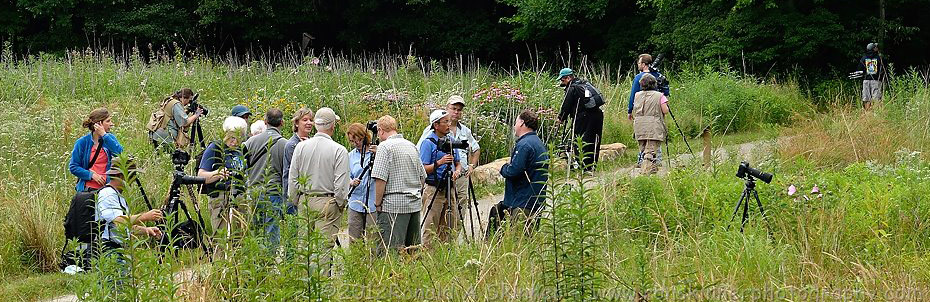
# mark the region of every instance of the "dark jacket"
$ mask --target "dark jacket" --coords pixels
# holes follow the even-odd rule
[[[515,146],[511,154],[510,162],[501,167],[500,173],[506,181],[503,205],[512,208],[517,207],[531,209],[536,209],[544,204],[545,183],[548,179],[548,162],[549,156],[545,146],[535,132],[530,132],[517,139]]]
[[[92,133],[88,133],[80,138],[75,142],[69,163],[69,171],[78,178],[75,190],[81,192],[85,190],[85,182],[91,179],[92,174],[90,170],[90,158],[97,149],[91,150],[94,144],[92,137]],[[103,149],[99,156],[107,156],[107,162],[106,169],[109,170],[111,166],[111,161],[112,157],[120,154],[123,150],[123,148],[114,135],[109,132],[101,137]],[[109,181],[109,176],[106,180]]]
[[[859,70],[863,72],[863,80],[877,80],[882,81],[885,75],[884,62],[882,58],[879,54],[873,52],[869,52],[860,59],[859,66]]]
[[[601,110],[598,108],[586,109],[581,101],[584,97],[585,93],[583,87],[578,84],[586,82],[582,79],[574,78],[565,88],[565,94],[558,117],[560,121],[565,121],[568,117],[577,118],[586,111],[591,110]]]

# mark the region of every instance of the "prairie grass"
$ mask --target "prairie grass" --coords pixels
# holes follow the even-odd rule
[[[745,141],[760,133],[771,137],[780,131],[793,143],[779,147],[778,156],[757,166],[777,175],[772,184],[758,184],[769,218],[752,217],[745,233],[728,228],[730,215],[744,183],[722,168],[711,172],[690,168],[673,171],[665,178],[622,178],[582,193],[553,194],[569,214],[563,225],[576,225],[581,232],[565,228],[564,241],[594,233],[598,244],[576,244],[562,266],[548,266],[553,254],[550,234],[541,231],[526,237],[520,228],[505,229],[501,238],[475,244],[445,244],[413,256],[393,255],[380,259],[370,255],[371,242],[338,250],[339,268],[335,279],[308,274],[314,270],[312,261],[271,262],[257,236],[248,236],[236,252],[236,258],[209,263],[190,250],[159,265],[156,252],[144,242],[133,244],[127,291],[118,297],[127,300],[223,301],[286,300],[295,297],[321,300],[461,300],[525,301],[525,299],[632,300],[636,296],[653,301],[809,300],[814,293],[828,300],[888,299],[893,294],[928,294],[930,258],[925,256],[930,233],[929,168],[922,153],[927,129],[926,80],[922,87],[918,74],[889,83],[888,104],[871,114],[837,108],[829,116],[818,115],[796,84],[695,67],[671,74],[673,110],[687,138],[707,127],[725,140]],[[53,269],[62,240],[61,220],[73,191],[74,177],[66,169],[74,140],[88,131],[79,128],[87,111],[105,105],[116,113],[114,133],[143,168],[142,183],[155,204],[165,197],[171,168],[168,157],[153,152],[142,127],[158,100],[181,86],[201,92],[201,102],[212,110],[202,123],[208,138],[217,137],[220,121],[233,104],[248,104],[257,115],[266,109],[331,106],[347,122],[363,122],[388,113],[398,118],[406,138],[416,138],[425,126],[428,109],[441,106],[452,92],[464,95],[469,102],[465,121],[482,137],[482,163],[507,155],[512,144],[508,119],[520,108],[537,108],[546,117],[541,134],[550,143],[558,139],[551,110],[561,102],[551,73],[542,68],[523,70],[480,65],[476,61],[424,61],[416,56],[385,54],[350,57],[328,52],[304,57],[292,54],[261,58],[231,57],[214,61],[194,54],[141,58],[136,53],[71,52],[64,59],[41,55],[20,60],[4,59],[0,68],[0,102],[5,117],[0,123],[0,175],[11,181],[0,183],[0,278],[20,279],[15,284],[32,284],[30,276]],[[582,65],[578,69],[607,95],[604,143],[633,144],[625,114],[631,74],[606,66]],[[65,283],[70,291],[106,299],[105,273],[87,274]],[[498,94],[486,99],[488,88],[517,89],[523,102]],[[297,260],[319,255],[310,243],[293,252]],[[137,192],[127,190],[133,213],[145,208]],[[561,283],[555,291],[552,284],[567,275],[550,274],[568,268],[575,283]],[[47,294],[61,292],[59,275],[45,274],[52,289]],[[177,272],[193,274],[191,283],[171,282]],[[791,183],[802,188],[803,196],[788,196],[784,189]],[[577,285],[585,290],[561,292],[561,284]],[[675,153],[683,152],[680,137],[673,132]],[[816,184],[824,195],[806,194]],[[306,225],[300,218],[288,223]],[[631,164],[630,154],[620,160]]]

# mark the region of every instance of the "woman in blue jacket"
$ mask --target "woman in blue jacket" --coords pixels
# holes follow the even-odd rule
[[[92,111],[81,126],[91,131],[77,140],[74,145],[69,164],[69,171],[78,178],[75,190],[79,192],[100,189],[109,181],[105,173],[110,169],[112,157],[120,154],[124,150],[114,135],[108,132],[114,125],[110,112],[105,108],[99,108]]]

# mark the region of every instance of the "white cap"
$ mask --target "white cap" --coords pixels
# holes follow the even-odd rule
[[[446,110],[438,109],[439,110],[435,110],[430,114],[429,118],[431,126],[438,121],[444,117],[448,115],[448,113]]]
[[[460,104],[464,106],[465,106],[465,101],[463,97],[458,95],[453,95],[448,98],[447,103],[449,105],[456,104]]]

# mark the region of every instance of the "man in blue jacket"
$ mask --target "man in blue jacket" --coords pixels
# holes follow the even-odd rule
[[[537,114],[531,110],[527,109],[522,112],[515,120],[513,127],[517,139],[514,148],[511,153],[510,162],[501,167],[500,173],[505,179],[505,189],[504,200],[491,209],[488,232],[492,233],[496,230],[500,222],[504,218],[505,214],[514,215],[521,213],[530,219],[527,226],[534,226],[537,216],[545,201],[545,184],[548,179],[548,163],[549,155],[545,145],[535,132],[538,128],[539,122]]]
[[[643,90],[639,84],[641,79],[647,73],[652,75],[657,79],[661,78],[661,73],[657,70],[652,69],[651,65],[653,62],[653,57],[649,54],[640,54],[637,60],[637,68],[640,72],[635,76],[633,80],[631,92],[629,96],[628,109],[628,118],[631,122],[633,120],[632,111],[633,111],[634,99],[636,93]],[[666,98],[669,97],[670,90],[668,85],[659,85],[656,90],[662,93]],[[661,164],[662,158],[662,154],[661,149],[659,149],[656,156],[656,162]],[[643,158],[643,153],[640,153],[638,157],[637,168],[641,165]]]

